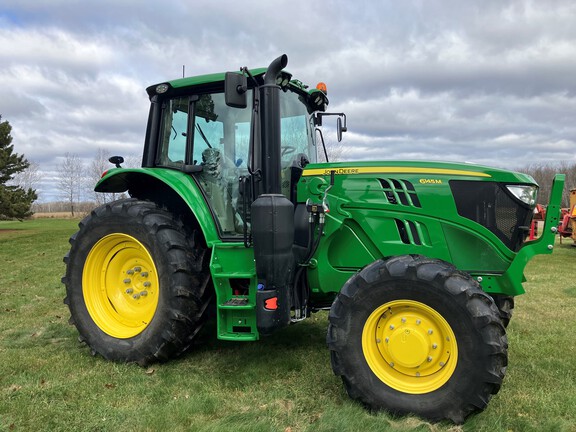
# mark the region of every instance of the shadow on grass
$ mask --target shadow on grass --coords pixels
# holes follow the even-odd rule
[[[216,322],[212,321],[206,324],[201,333],[199,334],[196,342],[187,355],[191,354],[196,351],[208,351],[219,350],[232,352],[237,351],[253,350],[274,351],[279,352],[287,350],[293,351],[295,349],[301,350],[320,349],[327,350],[326,341],[326,333],[328,325],[327,317],[327,313],[321,312],[313,315],[309,319],[282,329],[269,336],[264,336],[260,340],[253,342],[244,342],[224,341],[216,339]]]
[[[290,326],[256,342],[237,342],[216,340],[216,327],[212,322],[202,332],[194,346],[180,358],[165,365],[169,367],[176,367],[188,370],[192,373],[213,373],[218,370],[220,385],[233,389],[249,386],[256,382],[267,381],[266,385],[274,387],[288,385],[305,386],[309,385],[314,386],[320,391],[333,392],[335,382],[337,386],[338,399],[343,396],[340,379],[333,375],[330,364],[330,356],[326,343],[327,318],[324,312],[318,316],[314,316],[309,320]]]

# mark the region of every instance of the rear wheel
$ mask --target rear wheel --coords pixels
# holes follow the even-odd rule
[[[118,201],[99,207],[80,223],[80,230],[70,239],[71,249],[65,260],[67,267],[63,281],[66,286],[67,296],[65,300],[71,312],[71,322],[77,327],[81,339],[95,352],[110,360],[125,362],[136,362],[142,365],[175,357],[188,348],[204,322],[213,291],[209,278],[207,250],[197,230],[186,228],[168,212],[149,202],[130,199]]]
[[[503,325],[506,327],[508,326],[511,320],[513,312],[514,306],[514,297],[510,296],[502,295],[492,295],[493,299],[495,303],[498,308]]]
[[[491,396],[499,390],[507,366],[507,339],[496,308],[491,298],[483,292],[470,276],[458,271],[448,263],[419,256],[401,256],[386,260],[378,261],[366,267],[346,283],[331,308],[327,341],[331,352],[332,365],[335,373],[341,375],[349,395],[375,410],[383,409],[398,414],[413,413],[432,420],[449,419],[459,424],[471,413],[485,408]]]

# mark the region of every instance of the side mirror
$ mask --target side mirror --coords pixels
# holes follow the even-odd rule
[[[227,72],[225,75],[225,104],[234,108],[247,108],[247,78],[242,74],[231,72]]]
[[[342,138],[342,133],[347,131],[346,120],[345,115],[344,117],[344,123],[342,123],[342,117],[338,117],[337,120],[337,136],[338,142],[341,142]]]

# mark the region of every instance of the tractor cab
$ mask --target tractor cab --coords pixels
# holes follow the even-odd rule
[[[244,235],[249,228],[250,203],[260,194],[262,175],[270,170],[262,167],[270,162],[262,152],[262,135],[259,126],[262,122],[261,98],[258,89],[263,84],[266,69],[256,69],[251,72],[222,74],[181,79],[149,87],[148,92],[152,101],[151,113],[143,166],[150,167],[168,168],[184,172],[193,176],[203,193],[215,219],[221,238],[232,238]],[[280,153],[278,157],[281,193],[294,203],[296,198],[296,186],[305,165],[316,162],[318,151],[315,136],[317,120],[316,111],[323,111],[329,102],[324,91],[315,89],[309,91],[305,85],[295,80],[284,71],[279,77],[278,105],[280,112]],[[225,91],[231,80],[238,81],[243,88],[240,102],[230,102],[230,91]]]

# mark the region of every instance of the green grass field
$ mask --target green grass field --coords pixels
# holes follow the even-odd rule
[[[576,431],[576,249],[568,244],[557,245],[553,255],[539,256],[530,263],[527,272],[526,294],[516,299],[515,313],[509,328],[509,368],[502,390],[491,401],[486,411],[472,417],[461,427],[447,423],[431,424],[413,417],[393,418],[385,414],[371,414],[348,398],[339,379],[332,374],[325,339],[327,315],[323,313],[259,342],[243,344],[217,341],[210,333],[202,335],[201,344],[181,359],[144,369],[134,365],[115,364],[90,355],[88,348],[78,343],[76,330],[68,324],[69,312],[62,302],[65,287],[59,282],[64,270],[62,258],[68,249],[67,239],[76,229],[77,221],[49,219],[21,222],[0,222],[0,431],[309,431]]]

